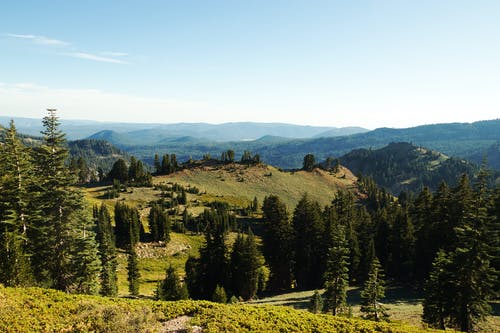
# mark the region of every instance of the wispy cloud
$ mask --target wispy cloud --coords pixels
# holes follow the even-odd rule
[[[43,36],[34,35],[28,34],[9,34],[11,33],[5,35],[14,38],[30,40],[35,43],[38,44],[45,45],[62,46],[66,46],[70,44],[66,42],[61,40],[50,38]]]
[[[100,56],[95,54],[88,53],[82,52],[75,52],[71,53],[66,53],[66,55],[77,58],[95,61],[102,62],[112,63],[121,64],[128,64],[128,62],[122,60],[109,57]]]
[[[128,53],[120,52],[112,52],[106,51],[108,52],[101,52],[99,53],[105,56],[116,57],[123,57],[128,56]]]
[[[60,53],[60,54],[71,57],[99,62],[119,64],[130,64],[130,62],[122,59],[130,54],[123,52],[102,51],[104,52],[83,52],[74,46],[70,47],[70,43],[57,39],[45,37],[45,36],[29,34],[20,34],[8,33],[3,35],[13,38],[26,40],[36,44],[50,46],[59,46],[68,52]]]

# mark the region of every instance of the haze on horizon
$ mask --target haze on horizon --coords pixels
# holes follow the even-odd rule
[[[0,5],[0,116],[42,118],[47,107],[57,108],[62,119],[87,119],[100,121],[150,123],[202,122],[211,123],[242,122],[273,122],[334,127],[359,126],[371,129],[379,127],[409,127],[432,123],[467,122],[500,118],[500,44],[495,42],[500,28],[500,1],[362,1],[358,2],[324,1],[181,1],[103,2],[95,0],[82,2],[52,1],[7,1]]]

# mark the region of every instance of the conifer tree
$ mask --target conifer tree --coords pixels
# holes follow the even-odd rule
[[[106,206],[103,203],[99,209],[96,205],[94,208],[94,218],[97,223],[97,230],[96,235],[102,267],[100,276],[101,286],[100,294],[104,296],[117,296],[117,258],[114,237],[113,228],[111,224],[111,216]]]
[[[315,290],[311,298],[310,299],[308,309],[309,311],[316,314],[321,312],[322,310],[323,312],[324,304],[323,299],[321,295],[318,290]]]
[[[191,298],[211,300],[216,286],[228,286],[228,269],[227,246],[225,241],[229,225],[229,213],[222,211],[217,211],[213,210],[205,210],[201,217],[206,222],[205,233],[205,245],[199,250],[200,254],[199,259],[189,258],[186,264],[186,281]]]
[[[129,291],[131,295],[135,296],[139,295],[139,288],[140,284],[139,279],[141,276],[139,271],[137,255],[136,251],[134,246],[130,245],[128,247],[127,273],[128,272],[127,278],[129,285]]]
[[[432,269],[425,285],[425,290],[426,296],[423,302],[423,321],[432,327],[444,330],[448,324],[451,312],[454,307],[454,300],[455,289],[452,282],[452,275],[451,268],[452,262],[450,258],[445,252],[441,250],[438,253],[432,265]]]
[[[227,295],[225,289],[221,286],[217,284],[214,290],[212,297],[212,301],[215,302],[219,303],[223,303],[223,304],[227,302]]]
[[[324,236],[325,228],[323,219],[321,215],[321,210],[317,202],[310,201],[307,195],[304,195],[297,205],[294,211],[293,224],[295,238],[294,242],[295,250],[295,275],[298,287],[302,289],[309,289],[322,286],[322,281],[324,270]]]
[[[368,278],[361,293],[362,302],[361,311],[365,314],[364,317],[372,320],[379,321],[387,318],[388,315],[384,306],[378,301],[385,296],[384,275],[379,260],[375,257],[372,263]]]
[[[80,192],[72,187],[76,180],[76,176],[70,172],[66,164],[68,153],[64,134],[59,130],[59,123],[54,109],[48,109],[49,114],[43,119],[43,144],[36,149],[36,175],[39,181],[39,188],[40,194],[37,198],[37,204],[40,209],[41,217],[37,218],[30,237],[32,241],[32,261],[37,280],[42,284],[64,291],[91,292],[98,289],[94,286],[97,282],[95,270],[100,271],[94,233],[87,215],[84,211],[84,205],[83,198]],[[85,251],[84,255],[80,258],[80,251]]]
[[[349,271],[348,267],[349,263],[349,251],[347,242],[345,238],[344,228],[338,225],[333,230],[332,244],[329,250],[325,275],[325,291],[324,295],[325,301],[325,312],[330,310],[334,316],[344,311],[346,306],[347,291],[349,279]]]
[[[279,197],[272,195],[264,199],[262,208],[264,224],[263,243],[263,248],[266,261],[270,268],[269,288],[273,290],[287,290],[292,287],[293,273],[293,259],[294,255],[293,242],[293,228],[290,222],[285,204],[280,201]]]
[[[33,280],[28,258],[28,246],[27,231],[36,215],[36,209],[33,204],[36,200],[36,194],[29,192],[34,190],[34,183],[32,163],[28,150],[20,141],[13,121],[11,121],[9,127],[4,133],[4,142],[0,146],[0,236],[3,240],[0,244],[0,283],[10,286],[27,285],[31,284]]]
[[[158,299],[168,301],[174,301],[186,299],[188,298],[188,292],[186,286],[180,279],[172,265],[169,265],[166,272],[166,277],[161,283],[157,292]]]
[[[232,290],[234,294],[246,300],[251,299],[258,292],[260,270],[264,263],[263,257],[258,250],[253,233],[250,229],[246,237],[240,234],[239,234],[233,246],[231,255],[230,264],[232,286]]]

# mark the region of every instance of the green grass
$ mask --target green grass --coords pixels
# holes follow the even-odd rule
[[[343,168],[336,174],[317,169],[312,172],[299,171],[293,172],[284,172],[274,167],[265,165],[248,166],[232,164],[227,166],[209,167],[201,167],[185,170],[166,176],[154,177],[154,183],[178,183],[185,186],[190,185],[196,187],[206,194],[200,195],[200,200],[209,202],[214,200],[225,201],[231,204],[244,207],[248,206],[255,196],[261,204],[265,196],[274,194],[279,196],[287,205],[289,209],[293,209],[304,193],[308,193],[312,199],[317,201],[322,205],[329,204],[338,190],[343,189],[354,191],[356,178],[348,170]]]
[[[391,321],[399,323],[409,324],[416,327],[424,327],[421,318],[423,311],[422,303],[423,295],[421,292],[416,292],[409,289],[397,286],[389,286],[386,290],[386,297],[381,301],[388,309]],[[280,305],[288,306],[300,310],[307,310],[310,299],[314,293],[313,289],[308,291],[299,291],[264,297],[260,299],[252,301],[253,304]],[[493,313],[484,324],[481,331],[491,333],[500,333],[500,303],[493,303]],[[360,289],[351,287],[348,292],[348,303],[351,307],[353,315],[356,317],[361,317],[360,306],[361,300],[360,293]]]
[[[190,301],[168,302],[111,298],[92,296],[72,295],[47,289],[33,288],[5,288],[0,286],[0,331],[8,333],[13,332],[148,332],[169,332],[168,320],[182,316],[189,316],[191,323],[202,327],[204,333],[219,332],[306,332],[353,333],[357,332],[370,333],[380,332],[393,333],[418,333],[432,331],[395,323],[377,323],[365,320],[319,315],[280,306],[239,304],[233,305],[225,305],[202,301]]]
[[[196,256],[204,241],[203,235],[191,235],[175,233],[171,232],[171,241],[165,246],[161,246],[156,243],[141,243],[137,245],[137,250],[139,261],[139,269],[141,274],[139,291],[141,296],[149,297],[153,296],[158,283],[165,278],[165,273],[168,266],[172,265],[182,277],[184,274],[184,266],[187,259],[190,255]],[[127,272],[126,268],[127,264],[127,257],[124,250],[120,250],[118,257],[118,267],[117,271],[118,277],[118,291],[119,295],[124,296],[129,294],[128,289]]]

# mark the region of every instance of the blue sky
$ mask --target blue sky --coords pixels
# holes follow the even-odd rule
[[[282,122],[325,126],[404,127],[437,122],[471,121],[500,118],[500,1],[333,1],[256,0],[248,1],[148,1],[21,1],[3,0],[0,5],[0,115],[42,117],[46,107],[58,107],[61,118],[138,122],[203,122],[218,123],[234,121]]]

